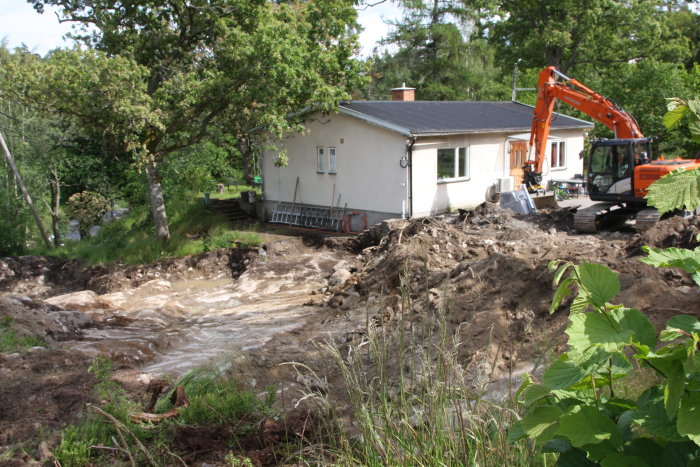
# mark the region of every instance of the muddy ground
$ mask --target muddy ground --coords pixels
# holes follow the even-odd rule
[[[573,231],[573,213],[563,208],[525,217],[485,204],[473,211],[437,218],[390,222],[371,233],[352,238],[309,239],[290,237],[254,250],[231,249],[145,266],[113,265],[92,267],[80,262],[41,257],[21,257],[0,259],[0,318],[11,325],[16,335],[40,335],[45,343],[22,352],[0,354],[0,458],[18,464],[50,461],[61,427],[74,419],[91,399],[93,380],[87,369],[94,357],[103,354],[115,361],[115,379],[145,401],[148,381],[165,375],[173,380],[198,365],[215,364],[236,377],[243,386],[262,392],[271,385],[277,388],[279,407],[292,409],[310,388],[327,394],[343,416],[344,383],[328,355],[316,345],[324,340],[344,349],[367,336],[368,326],[403,327],[418,339],[431,339],[441,322],[460,337],[459,358],[468,375],[466,383],[496,399],[519,383],[518,373],[532,370],[534,362],[564,349],[565,306],[552,316],[548,311],[553,290],[546,263],[555,259],[603,263],[619,273],[622,286],[618,301],[645,311],[659,327],[673,314],[698,311],[700,291],[681,271],[656,269],[640,262],[642,245],[696,247],[697,220],[668,219],[642,236],[629,229],[583,236]],[[211,452],[204,458],[188,457],[192,464],[222,459]],[[314,372],[298,371],[287,362],[301,363]]]

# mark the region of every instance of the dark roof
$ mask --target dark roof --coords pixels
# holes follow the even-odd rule
[[[350,101],[339,104],[341,112],[407,135],[422,135],[530,131],[533,114],[533,106],[507,101]],[[552,129],[584,129],[591,128],[593,124],[576,118],[555,114],[552,123]]]

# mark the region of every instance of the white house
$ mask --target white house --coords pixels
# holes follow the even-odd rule
[[[322,208],[337,218],[339,213],[361,215],[371,225],[387,218],[428,216],[459,208],[473,207],[483,202],[496,186],[511,187],[520,185],[533,113],[533,107],[513,102],[430,101],[412,101],[412,88],[394,89],[394,101],[352,101],[341,103],[337,114],[314,113],[309,116],[304,134],[291,134],[279,143],[279,150],[264,152],[262,158],[263,197],[267,218],[284,222],[285,218],[274,218],[275,210],[283,206]],[[544,183],[550,179],[568,179],[583,172],[583,162],[579,155],[584,146],[584,136],[593,125],[582,120],[555,114],[543,173]],[[275,164],[281,149],[288,160],[286,167]]]

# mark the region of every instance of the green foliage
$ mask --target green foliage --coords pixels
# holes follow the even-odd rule
[[[87,191],[72,195],[69,199],[66,208],[67,214],[78,221],[80,226],[80,233],[82,238],[86,237],[91,226],[100,224],[102,216],[108,211],[109,207],[108,200],[98,193]]]
[[[690,275],[696,283],[700,286],[700,247],[696,247],[694,250],[682,249],[672,247],[665,249],[643,247],[643,250],[648,254],[646,258],[642,258],[642,262],[657,267],[680,268]]]
[[[494,79],[498,72],[494,65],[494,49],[480,35],[478,20],[483,13],[478,7],[455,1],[429,2],[425,1],[406,0],[399,2],[405,12],[402,20],[392,24],[392,30],[382,41],[383,53],[376,52],[367,63],[370,82],[363,92],[364,97],[371,99],[387,99],[390,95],[389,90],[404,84],[416,88],[416,98],[420,100],[493,100],[506,98],[509,94],[508,88]]]
[[[620,288],[617,275],[602,265],[589,264],[575,265],[568,262],[554,261],[548,266],[558,287],[550,312],[555,312],[566,297],[573,295],[572,286],[578,290],[570,305],[570,323],[566,330],[569,349],[545,370],[542,383],[526,374],[516,396],[528,409],[528,414],[510,431],[509,438],[513,442],[526,437],[544,443],[543,450],[560,452],[559,465],[695,465],[692,459],[700,455],[700,423],[696,413],[700,408],[700,356],[697,352],[700,339],[700,322],[692,315],[681,315],[670,319],[657,340],[666,343],[659,347],[652,323],[640,311],[611,303]],[[660,382],[649,384],[636,399],[621,398],[624,381],[633,371],[633,361],[638,366],[646,366],[658,374]],[[685,267],[688,272],[698,272],[694,251],[683,255],[675,248],[673,251],[649,250],[650,254],[644,261],[650,264],[667,267]]]
[[[687,118],[688,129],[691,136],[696,143],[700,143],[700,100],[698,99],[685,101],[678,98],[667,99],[668,111],[663,118],[663,122],[666,127],[672,128],[681,122],[684,117]]]
[[[662,213],[673,211],[679,209],[686,209],[691,210],[700,204],[700,168],[696,168],[691,170],[678,169],[662,177],[655,181],[649,186],[646,198],[649,204],[657,209]]]
[[[12,327],[13,319],[9,316],[4,316],[0,322],[0,352],[13,352],[32,347],[45,346],[46,342],[38,336],[30,335],[19,337],[16,332]]]
[[[34,0],[33,4],[38,11],[49,5],[58,7],[62,19],[90,27],[89,33],[77,36],[90,48],[55,52],[35,66],[18,69],[15,78],[23,83],[28,102],[80,118],[83,125],[108,136],[121,150],[130,152],[146,171],[156,234],[161,241],[170,237],[162,193],[160,166],[175,152],[204,142],[218,129],[235,138],[247,137],[254,128],[265,127],[273,136],[299,128],[300,117],[295,120],[286,117],[311,104],[325,110],[333,109],[360,77],[352,57],[357,40],[354,33],[356,14],[352,2],[345,0],[292,3],[284,2],[217,0],[209,2],[176,0],[168,2],[144,1],[136,8],[127,8],[112,0]]]
[[[579,71],[582,66],[589,66],[593,73],[616,64],[652,58],[671,63],[685,60],[690,54],[688,43],[681,29],[673,27],[673,5],[663,0],[636,0],[632,2],[612,2],[605,0],[582,2],[574,0],[549,0],[537,2],[514,0],[501,0],[491,25],[491,41],[498,46],[498,58],[500,63],[510,68],[520,57],[527,67],[540,67],[554,65],[566,74],[575,69]]]
[[[168,244],[163,245],[154,238],[152,225],[145,207],[131,209],[126,216],[103,225],[97,235],[78,242],[67,242],[63,248],[50,251],[52,255],[65,258],[83,258],[95,264],[119,260],[125,264],[144,264],[163,259],[198,254],[222,248],[245,248],[259,246],[263,241],[261,235],[255,231],[255,224],[248,230],[233,230],[225,218],[204,208],[201,200],[191,199],[170,203],[169,208],[173,237]],[[46,254],[47,252],[42,246],[31,250],[33,254]]]

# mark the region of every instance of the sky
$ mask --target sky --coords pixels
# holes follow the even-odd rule
[[[59,23],[53,10],[48,10],[43,14],[38,14],[26,0],[0,0],[0,39],[5,39],[11,49],[25,43],[33,52],[44,55],[50,50],[57,47],[67,47],[71,44],[61,37],[72,30],[68,23]],[[388,28],[382,19],[399,19],[400,11],[390,0],[385,2],[365,9],[359,12],[359,20],[364,29],[360,37],[362,49],[361,55],[366,56],[370,54],[376,42],[386,34]]]

